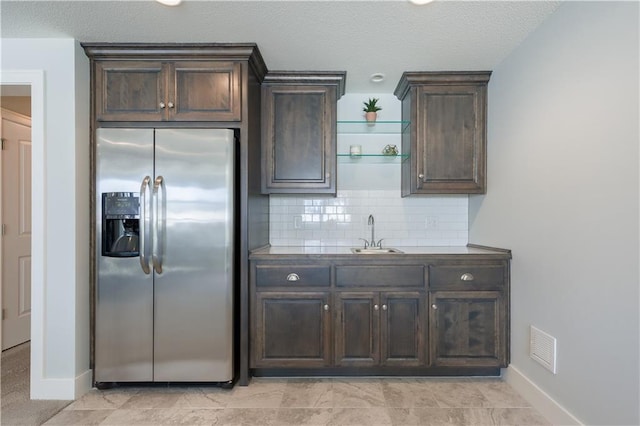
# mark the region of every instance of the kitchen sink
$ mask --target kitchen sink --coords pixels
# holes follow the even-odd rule
[[[351,251],[356,254],[399,254],[403,253],[403,252],[397,249],[391,248],[351,248]]]

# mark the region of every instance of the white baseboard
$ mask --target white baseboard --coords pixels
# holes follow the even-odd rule
[[[554,425],[584,425],[579,420],[533,382],[515,367],[511,366],[502,370],[502,377],[507,383],[523,397],[549,421]]]
[[[83,373],[77,376],[75,382],[75,400],[79,399],[80,397],[88,392],[92,389],[92,370],[89,369]]]
[[[31,377],[30,386],[30,398],[36,400],[75,400],[89,391],[92,387],[92,371],[88,370],[71,379],[61,379],[41,378]]]
[[[40,378],[34,378],[32,373],[30,391],[30,398],[34,400],[74,400],[75,390],[74,391],[75,384],[73,379],[62,379]]]

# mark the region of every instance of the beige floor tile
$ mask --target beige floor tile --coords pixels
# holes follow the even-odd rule
[[[278,409],[273,408],[269,409],[261,408],[226,408],[219,411],[216,425],[233,426],[268,426],[275,425]]]
[[[120,408],[127,409],[141,409],[164,408],[173,408],[183,394],[184,390],[180,389],[164,389],[160,390],[155,388],[150,388],[150,389],[137,393],[129,398]]]
[[[417,379],[407,378],[405,379],[382,379],[381,383],[386,405],[388,407],[406,408],[419,407],[437,407],[438,405],[434,395],[425,383],[424,379]]]
[[[119,389],[101,390],[93,389],[84,395],[79,399],[75,401],[65,408],[65,410],[88,410],[111,409],[117,409],[121,407],[130,399],[139,392],[139,388],[134,391],[126,389],[123,390],[118,388]]]
[[[142,425],[158,425],[165,424],[167,417],[165,411],[170,409],[121,409],[115,410],[100,424],[103,425],[121,426],[126,425],[131,426]]]
[[[219,420],[221,409],[192,409],[156,408],[154,409],[122,409],[116,410],[112,413],[100,424],[103,425],[131,426],[144,425],[180,425],[191,426],[210,425],[217,424]]]
[[[281,407],[286,408],[331,408],[333,405],[333,381],[330,379],[290,379],[285,387],[282,400]]]
[[[435,407],[431,408],[421,408],[416,410],[419,420],[419,425],[467,425],[465,418],[465,409],[459,408],[442,408]],[[470,423],[469,425],[480,426],[474,423]]]
[[[356,408],[379,407],[385,407],[386,404],[380,379],[335,379],[333,383],[333,406],[343,408]]]
[[[333,416],[333,409],[329,408],[282,408],[278,410],[275,422],[278,426],[291,425],[291,426],[314,425],[327,425],[331,423]]]
[[[535,410],[531,408],[471,408],[464,410],[465,418],[465,424],[472,425],[487,425],[510,426],[514,425],[527,426],[536,426],[549,425],[550,423]]]
[[[231,392],[231,396],[227,404],[227,408],[280,408],[283,397],[285,388],[287,384],[287,380],[252,380],[249,386],[244,387],[240,386],[235,386]]]
[[[116,410],[110,409],[95,410],[87,409],[83,409],[79,410],[63,410],[43,424],[47,426],[60,425],[69,426],[74,425],[91,426],[100,424],[111,414]]]
[[[392,421],[387,408],[377,407],[371,408],[334,408],[333,413],[333,417],[330,425],[341,426],[367,426],[392,425]]]
[[[491,406],[489,401],[472,382],[452,381],[441,380],[428,383],[428,389],[431,390],[439,406],[445,408],[483,407]]]
[[[510,385],[503,381],[498,379],[494,380],[480,380],[473,383],[473,384],[487,399],[490,407],[517,408],[530,407],[532,406],[514,390]]]
[[[204,409],[225,408],[233,398],[232,390],[228,390],[212,387],[201,388],[190,388],[183,391],[173,406],[175,408],[199,408]]]
[[[91,391],[49,420],[50,425],[182,425],[264,426],[311,425],[402,425],[518,425],[529,426],[550,424],[508,385],[499,379],[451,378],[346,378],[255,379],[246,387],[237,386],[230,390],[213,387],[177,387],[117,388],[101,391]]]
[[[420,421],[418,409],[414,408],[388,408],[387,410],[393,426],[410,426],[419,425]]]

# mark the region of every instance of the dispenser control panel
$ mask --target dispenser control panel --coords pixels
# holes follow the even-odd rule
[[[103,211],[105,219],[138,219],[140,207],[139,202],[139,197],[135,196],[137,194],[135,193],[112,192],[114,193],[103,193]]]

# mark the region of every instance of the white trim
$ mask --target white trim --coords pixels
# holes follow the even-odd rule
[[[72,379],[58,379],[44,378],[38,382],[38,389],[31,389],[31,399],[48,400],[74,400],[78,399],[92,388],[92,370],[88,370]]]
[[[44,305],[46,285],[46,227],[45,218],[46,206],[45,127],[44,104],[44,70],[0,70],[0,85],[31,85],[32,183],[32,259],[31,344],[31,366],[30,389],[32,399],[61,399],[67,392],[63,390],[66,384],[59,388],[60,380],[45,380],[44,351],[45,346],[44,335],[45,318]],[[75,381],[71,380],[71,390]],[[53,382],[58,383],[52,387]],[[69,395],[73,398],[73,392]]]
[[[522,396],[549,421],[555,425],[583,425],[583,423],[545,392],[519,370],[511,365],[506,369],[502,369],[502,377],[512,388]]]
[[[53,378],[34,378],[33,373],[32,372],[31,381],[32,385],[36,379],[37,383],[37,387],[35,390],[32,386],[30,393],[30,398],[33,400],[74,400],[75,394],[74,388],[75,384],[75,379],[59,378],[53,379]],[[32,352],[32,360],[33,358],[33,350]]]
[[[89,369],[82,373],[76,377],[74,387],[75,391],[73,399],[79,399],[83,395],[91,390],[93,386],[93,380],[92,382],[93,373],[91,369]]]

